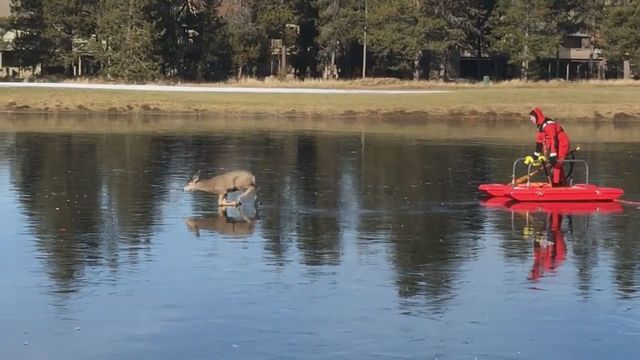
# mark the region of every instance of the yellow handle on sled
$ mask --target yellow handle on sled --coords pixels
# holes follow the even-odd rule
[[[528,174],[514,180],[513,183],[516,186],[525,182],[528,181],[529,178],[545,168],[545,167],[550,170],[552,166],[549,164],[545,163],[544,167],[540,167]],[[581,146],[578,146],[573,150],[568,153],[570,154],[580,150]],[[536,165],[536,161],[532,163],[533,166],[538,166],[541,164],[539,163]],[[526,164],[528,159],[525,159]],[[531,158],[532,161],[534,159],[532,158]],[[526,157],[530,158],[530,156]]]

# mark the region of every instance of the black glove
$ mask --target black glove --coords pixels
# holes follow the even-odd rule
[[[557,156],[550,156],[549,158],[549,162],[551,166],[555,166],[557,162]]]

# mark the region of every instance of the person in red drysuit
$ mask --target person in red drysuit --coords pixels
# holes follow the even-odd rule
[[[564,238],[564,234],[562,230],[562,213],[552,213],[548,215],[549,229],[545,237],[534,239],[534,261],[530,275],[529,280],[536,281],[546,272],[552,271],[559,267],[566,257],[566,244]]]
[[[549,164],[553,167],[552,182],[552,186],[564,186],[566,181],[563,166],[563,162],[570,152],[570,142],[568,134],[564,130],[557,121],[546,117],[540,108],[536,107],[530,113],[530,119],[533,124],[537,126],[538,130],[536,138],[536,144],[535,157],[539,159],[542,155],[546,154]]]

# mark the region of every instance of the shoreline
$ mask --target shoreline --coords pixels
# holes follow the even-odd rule
[[[322,118],[329,121],[333,119],[376,120],[395,119],[399,124],[449,120],[454,121],[479,122],[515,122],[527,120],[528,110],[523,108],[522,111],[508,110],[500,112],[489,110],[485,112],[475,109],[455,109],[429,111],[411,110],[379,110],[357,111],[347,110],[343,112],[319,111],[299,111],[294,109],[262,112],[258,111],[216,110],[206,110],[178,111],[164,110],[156,106],[145,105],[131,108],[122,108],[90,109],[78,104],[75,108],[64,107],[51,109],[46,107],[40,108],[33,108],[28,105],[15,105],[0,109],[0,116],[7,117],[14,115],[30,115],[67,116],[117,116],[133,118],[151,116],[183,116],[197,118],[202,120],[215,119],[222,116],[237,117],[256,115],[276,117],[293,117],[305,119],[313,119]],[[636,113],[622,111],[613,113],[604,111],[604,114],[596,110],[591,115],[583,113],[579,116],[559,116],[548,115],[548,117],[556,119],[564,123],[635,123],[640,124],[640,111]],[[549,110],[544,112],[549,115]]]
[[[548,116],[564,123],[587,122],[640,122],[640,85],[576,85],[531,87],[483,87],[421,90],[379,89],[307,89],[286,87],[188,86],[58,83],[0,83],[0,113],[52,114],[119,115],[136,116],[143,114],[165,114],[179,116],[194,116],[205,119],[222,115],[235,116],[262,114],[273,116],[295,116],[303,118],[316,118],[395,119],[399,122],[427,121],[431,119],[462,119],[466,121],[519,121],[527,118],[531,107],[540,106]]]
[[[416,119],[379,116],[375,118],[360,118],[353,116],[311,116],[259,114],[237,114],[221,113],[204,117],[191,114],[147,113],[134,114],[130,113],[101,114],[97,113],[19,113],[0,113],[0,132],[9,133],[111,134],[165,135],[202,135],[213,133],[267,132],[272,133],[303,132],[308,131],[330,133],[338,135],[363,136],[367,135],[403,137],[409,139],[427,139],[431,141],[461,140],[465,141],[507,143],[529,143],[533,141],[535,130],[527,119],[521,121],[507,120],[474,120],[462,118],[451,119],[432,117],[428,119]],[[640,122],[581,121],[565,125],[571,135],[572,143],[603,142],[637,142],[640,137]]]

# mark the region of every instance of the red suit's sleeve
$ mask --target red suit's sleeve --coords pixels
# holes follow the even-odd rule
[[[558,131],[558,127],[557,123],[551,123],[543,128],[545,136],[548,141],[547,145],[550,157],[558,156],[559,145],[559,141],[557,133]]]
[[[543,145],[545,137],[544,133],[542,132],[537,132],[536,135],[536,149],[534,153],[535,157],[536,156],[542,155],[543,151]]]

